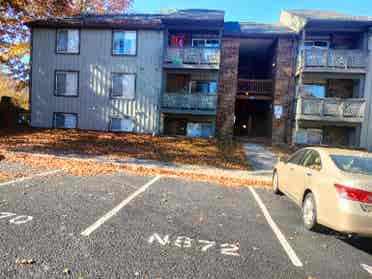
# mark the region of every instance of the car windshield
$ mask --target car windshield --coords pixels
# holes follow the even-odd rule
[[[370,157],[349,156],[347,155],[330,155],[331,158],[339,169],[346,172],[353,173],[368,175],[372,175],[372,158]]]

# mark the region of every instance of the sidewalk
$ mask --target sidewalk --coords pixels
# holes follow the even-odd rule
[[[245,152],[247,157],[248,162],[253,169],[260,172],[265,175],[271,177],[272,175],[273,166],[277,163],[277,159],[275,156],[272,152],[268,150],[262,145],[254,143],[244,143],[243,146]]]

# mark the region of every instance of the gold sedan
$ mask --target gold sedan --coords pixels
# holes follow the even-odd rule
[[[314,147],[301,149],[292,155],[288,160],[278,162],[274,168],[273,177],[273,191],[276,193],[283,193],[287,196],[302,208],[303,223],[308,230],[316,230],[319,224],[323,225],[343,233],[357,234],[364,236],[372,236],[372,154],[365,152],[331,148],[318,148]]]

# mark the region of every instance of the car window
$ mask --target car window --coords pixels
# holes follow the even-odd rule
[[[357,156],[339,155],[331,155],[330,157],[339,169],[346,172],[353,173],[368,175],[372,175],[372,158],[370,157]]]
[[[313,169],[316,170],[321,170],[322,167],[321,162],[320,154],[316,151],[312,150],[309,152],[308,152],[303,161],[303,165],[307,168]]]
[[[289,158],[288,163],[300,165],[304,157],[304,156],[307,152],[307,151],[305,148],[304,150],[300,150],[298,151],[293,155]]]

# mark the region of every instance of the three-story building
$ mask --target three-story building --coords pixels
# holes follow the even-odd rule
[[[38,20],[29,23],[32,33],[31,61],[32,71],[30,82],[31,124],[35,127],[77,128],[81,129],[206,137],[215,136],[229,140],[234,137],[251,138],[277,143],[322,144],[341,145],[372,148],[372,58],[370,51],[372,45],[371,18],[349,16],[333,12],[298,10],[282,11],[279,23],[271,24],[224,22],[224,12],[216,10],[180,10],[163,14],[80,15],[72,18]]]

